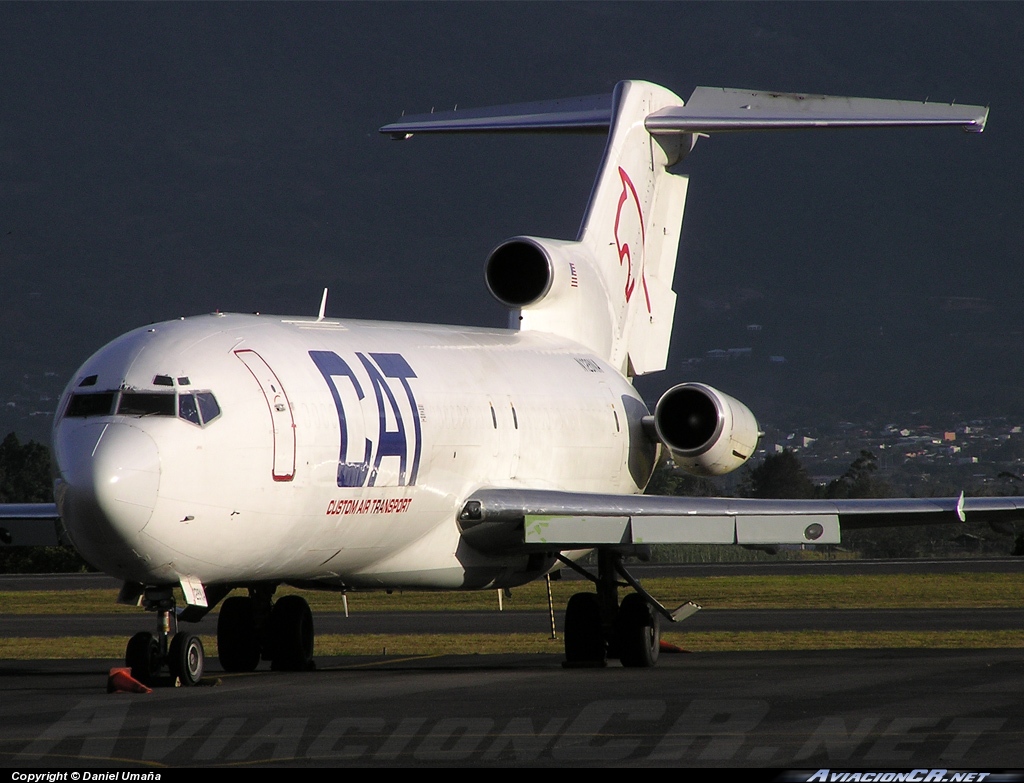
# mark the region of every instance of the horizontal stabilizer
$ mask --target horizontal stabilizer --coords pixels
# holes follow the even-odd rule
[[[607,94],[464,110],[455,110],[409,116],[380,128],[381,133],[389,134],[396,139],[404,139],[416,133],[487,132],[514,131],[566,131],[607,133],[612,117],[612,94]]]
[[[879,128],[909,126],[959,126],[968,131],[980,133],[984,130],[989,111],[987,107],[929,102],[817,95],[708,87],[697,87],[683,106],[668,106],[651,112],[645,119],[646,130],[652,134],[831,128]],[[607,132],[613,118],[613,94],[608,94],[462,110],[454,110],[407,116],[379,129],[397,139],[405,139],[416,133],[497,132]]]
[[[645,126],[651,134],[828,128],[855,128],[917,126],[962,126],[966,131],[983,132],[989,113],[987,107],[938,103],[770,92],[759,92],[725,88],[697,87],[684,106],[671,106],[653,112],[646,118]]]

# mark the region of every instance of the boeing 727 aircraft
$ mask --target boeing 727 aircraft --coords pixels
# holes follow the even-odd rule
[[[673,278],[688,179],[672,171],[704,133],[756,130],[947,125],[982,132],[988,111],[982,107],[697,88],[686,102],[657,84],[625,80],[606,96],[407,117],[380,130],[399,140],[424,132],[608,132],[607,144],[583,223],[574,241],[521,236],[499,243],[486,260],[486,285],[510,313],[508,329],[365,322],[309,317],[216,313],[141,327],[102,347],[80,367],[61,398],[55,419],[56,509],[67,536],[90,563],[125,582],[120,598],[157,612],[157,633],[141,632],[128,642],[126,658],[138,678],[149,681],[167,669],[188,685],[202,677],[204,652],[198,636],[174,629],[222,602],[217,629],[220,662],[227,671],[253,670],[262,659],[283,670],[312,666],[314,621],[301,596],[273,597],[280,584],[342,591],[378,589],[472,590],[519,586],[561,567],[577,568],[596,586],[573,596],[566,610],[564,634],[567,664],[600,665],[615,657],[625,666],[651,666],[658,658],[660,621],[679,621],[691,608],[665,609],[630,575],[622,560],[653,543],[838,544],[841,524],[848,527],[1021,516],[1017,498],[791,502],[642,496],[662,448],[682,467],[699,475],[720,475],[744,465],[756,448],[760,431],[752,411],[728,395],[696,382],[667,389],[651,414],[631,378],[665,369],[674,312]],[[575,554],[597,551],[596,574],[578,567]],[[47,509],[8,508],[5,517],[48,516]],[[187,607],[176,613],[175,588],[180,586]],[[619,587],[634,588],[619,602]]]

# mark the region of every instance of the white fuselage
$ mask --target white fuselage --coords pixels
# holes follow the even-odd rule
[[[228,314],[215,314],[157,324],[130,332],[101,349],[84,364],[63,395],[54,428],[60,512],[73,543],[94,565],[123,579],[149,584],[175,583],[184,577],[210,584],[316,580],[326,586],[451,588],[507,586],[533,579],[552,565],[532,557],[487,558],[463,543],[456,518],[465,498],[480,487],[521,487],[636,494],[648,480],[653,448],[641,435],[639,417],[648,412],[631,384],[606,362],[571,341],[545,333]]]

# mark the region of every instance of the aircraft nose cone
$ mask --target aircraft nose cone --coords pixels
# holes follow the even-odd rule
[[[80,552],[93,564],[116,573],[132,555],[133,542],[151,518],[158,494],[160,479],[160,459],[155,441],[143,430],[127,424],[91,424],[63,427],[55,435],[55,446],[61,481],[57,491],[60,511],[69,535]]]

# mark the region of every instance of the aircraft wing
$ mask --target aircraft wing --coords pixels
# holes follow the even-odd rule
[[[1009,522],[1024,519],[1024,497],[892,499],[784,500],[597,494],[521,489],[480,489],[466,500],[458,519],[466,542],[483,552],[571,550],[607,546],[692,543],[766,546],[778,544],[839,544],[841,529],[966,522]]]
[[[0,504],[0,546],[57,546],[63,542],[59,524],[59,515],[55,504],[33,503],[29,504]]]

